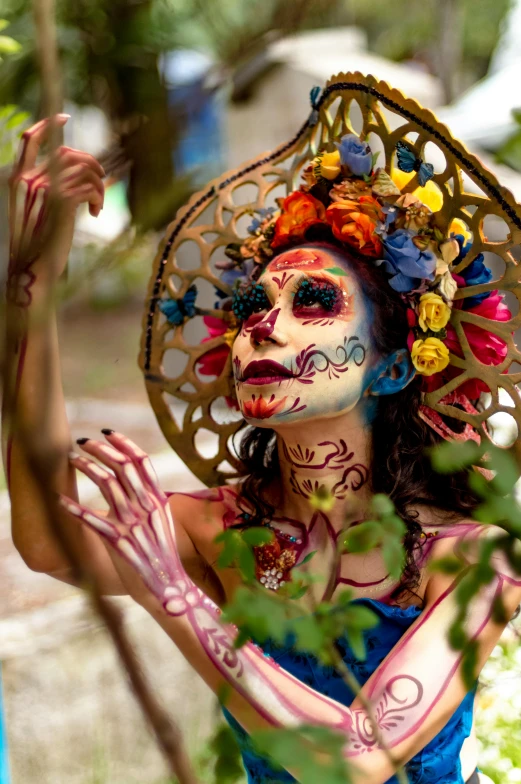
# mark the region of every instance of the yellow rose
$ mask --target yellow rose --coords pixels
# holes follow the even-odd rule
[[[433,212],[439,211],[443,205],[443,194],[439,187],[430,179],[425,186],[416,188],[413,193],[417,198]],[[391,175],[393,181],[401,191],[414,176],[416,172],[406,173],[398,169],[393,169]]]
[[[418,339],[412,344],[411,355],[412,362],[415,368],[420,375],[430,376],[444,369],[449,363],[449,350],[442,341],[437,338],[432,337],[428,337],[424,340]]]
[[[314,159],[314,166],[318,171],[319,175],[326,179],[331,180],[335,179],[341,170],[340,154],[338,150],[331,152],[325,152]]]
[[[420,327],[425,331],[429,329],[436,332],[445,327],[449,320],[452,311],[439,294],[433,292],[429,292],[422,295],[419,302],[418,319]]]

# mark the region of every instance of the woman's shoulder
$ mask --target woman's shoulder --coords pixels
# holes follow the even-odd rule
[[[482,542],[486,538],[499,538],[505,535],[505,531],[497,525],[479,522],[471,518],[465,518],[455,521],[449,521],[441,515],[438,521],[431,519],[421,523],[424,541],[422,566],[427,566],[429,562],[448,557],[455,557],[462,561],[462,566],[474,563],[478,560]]]
[[[179,492],[169,493],[169,504],[174,517],[190,535],[194,534],[198,537],[205,533],[215,535],[235,522],[239,513],[237,502],[238,490],[233,486],[224,486],[212,488],[206,488],[189,492]]]

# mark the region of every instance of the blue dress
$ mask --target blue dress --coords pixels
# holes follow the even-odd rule
[[[468,693],[443,729],[416,755],[407,763],[406,768],[410,784],[463,784],[459,755],[464,739],[471,733],[474,697],[477,686],[477,681],[472,691]],[[345,638],[339,640],[338,644],[344,660],[356,677],[361,685],[365,683],[420,613],[421,609],[414,606],[403,608],[388,605],[370,598],[360,598],[353,601],[360,603],[367,603],[379,617],[381,623],[364,633],[367,656],[366,661],[359,661],[351,651]],[[262,646],[265,653],[270,655],[286,670],[305,684],[347,706],[354,700],[353,693],[333,669],[323,665],[313,655],[294,651],[290,645],[282,647],[268,642]],[[249,736],[227,710],[223,709],[224,716],[234,732],[241,750],[243,761],[248,777],[248,784],[285,784],[296,780],[285,771],[275,769],[267,760],[256,753]],[[397,779],[394,775],[386,784],[397,784]]]

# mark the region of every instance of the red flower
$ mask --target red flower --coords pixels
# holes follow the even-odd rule
[[[380,238],[375,232],[377,222],[383,220],[383,213],[379,203],[373,196],[362,196],[358,199],[334,202],[327,208],[326,217],[332,228],[334,236],[341,241],[352,246],[362,254],[377,259],[382,253],[382,244]]]
[[[197,366],[201,375],[219,377],[224,368],[230,352],[230,347],[225,343],[210,350],[201,356],[197,361]],[[204,316],[203,320],[209,332],[209,336],[202,339],[202,343],[212,340],[217,337],[226,333],[228,326],[224,320],[216,317],[208,316]]]
[[[299,191],[295,191],[285,198],[282,205],[282,214],[276,219],[274,238],[270,246],[275,248],[286,244],[304,239],[305,232],[312,225],[324,223],[326,211],[324,205],[310,194]]]
[[[416,327],[418,323],[418,320],[417,315],[413,309],[409,307],[406,311],[406,315],[407,321],[409,327],[412,328]]]
[[[261,395],[256,399],[255,395],[252,395],[252,400],[243,402],[243,412],[245,416],[254,419],[266,419],[271,417],[283,407],[286,401],[286,397],[276,400],[273,393],[267,402]]]
[[[229,345],[224,344],[211,349],[200,357],[196,362],[199,373],[204,376],[219,377],[224,369],[231,349]],[[229,327],[224,320],[216,317],[208,316],[204,316],[203,320],[209,332],[209,336],[202,339],[202,343],[206,342],[226,333]],[[226,404],[231,408],[238,410],[239,408],[237,401],[233,397],[225,396]]]

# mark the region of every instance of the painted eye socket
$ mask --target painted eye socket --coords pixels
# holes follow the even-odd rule
[[[328,312],[332,312],[336,310],[339,301],[340,293],[336,286],[328,281],[312,280],[307,279],[301,283],[295,296],[294,303],[294,308],[309,308],[318,305],[322,309]]]
[[[236,317],[240,320],[247,320],[252,314],[271,309],[271,305],[263,287],[259,283],[248,287],[245,291],[241,292],[236,291],[233,296],[232,309]]]

